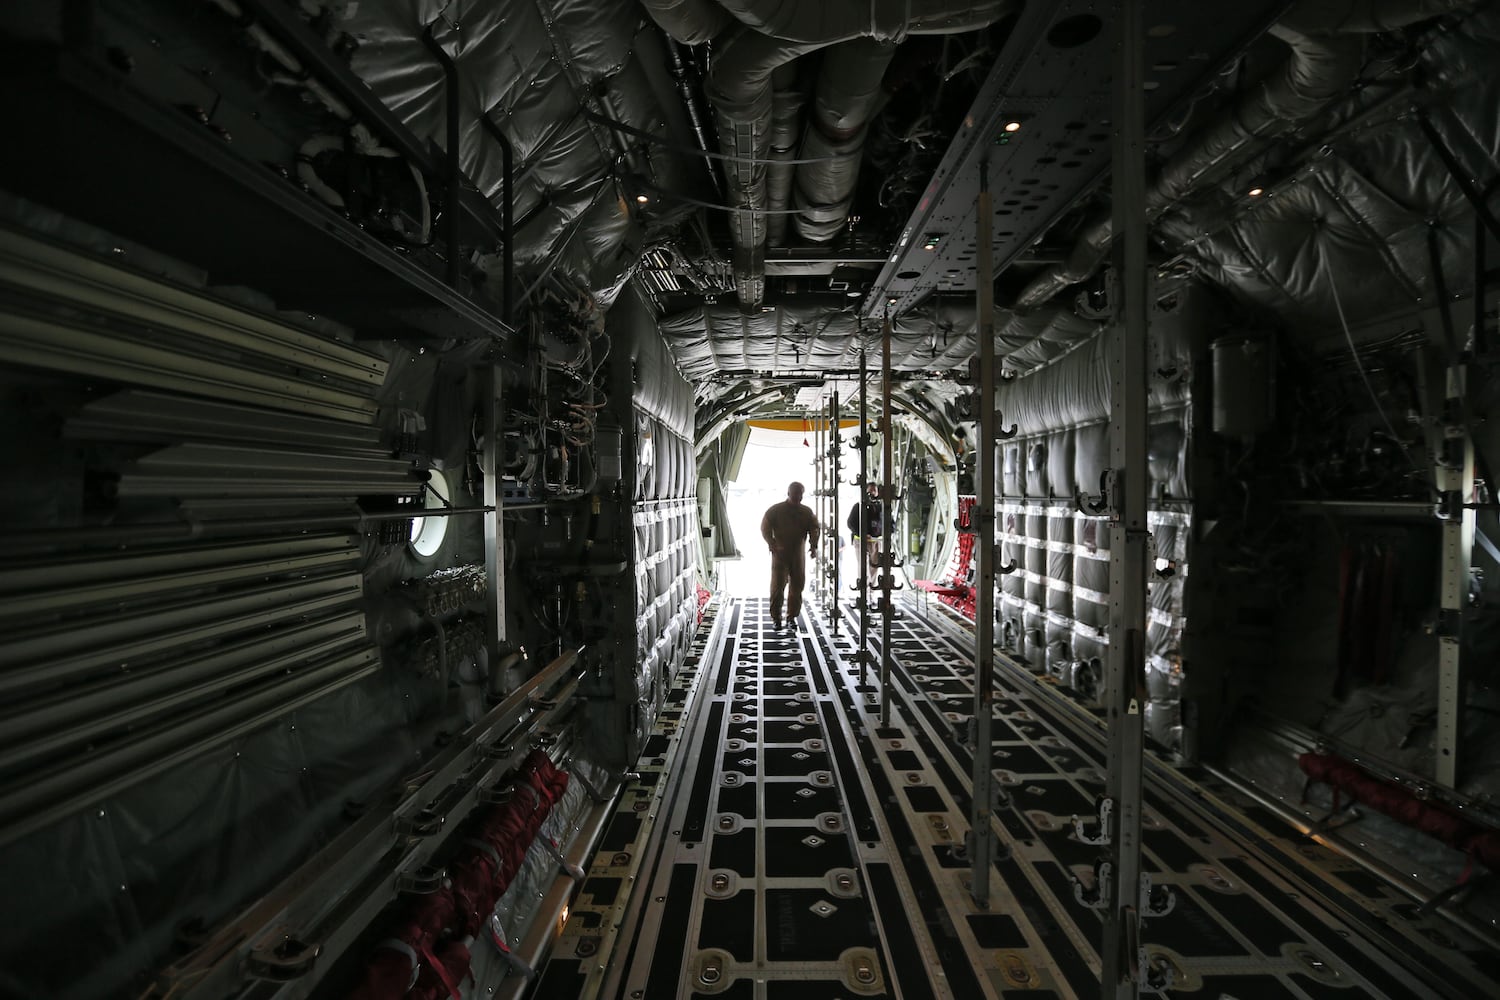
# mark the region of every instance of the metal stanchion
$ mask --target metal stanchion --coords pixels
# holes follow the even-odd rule
[[[890,634],[894,611],[892,599],[894,589],[894,570],[897,564],[891,545],[893,514],[896,497],[892,477],[892,460],[893,438],[891,419],[892,376],[891,365],[892,321],[887,312],[882,335],[882,410],[881,423],[883,472],[880,493],[882,508],[882,537],[880,561],[881,573],[880,577],[882,622],[881,626],[880,717],[882,726],[889,726],[889,703],[888,688],[892,658]]]
[[[838,489],[840,484],[842,441],[840,431],[840,404],[839,391],[835,389],[832,396],[831,409],[831,438],[830,449],[832,480],[832,583],[831,592],[833,597],[831,610],[832,618],[832,633],[835,638],[839,637],[841,625],[839,610],[841,575],[841,567],[838,552],[841,526]]]
[[[992,744],[994,685],[993,613],[994,601],[995,411],[995,373],[993,287],[992,209],[987,157],[980,163],[980,187],[976,206],[977,296],[979,355],[976,402],[979,417],[975,472],[977,499],[970,516],[970,529],[976,532],[975,687],[972,724],[974,740],[971,821],[966,846],[972,863],[971,894],[978,908],[989,908],[990,876],[995,847],[991,824],[994,803]]]
[[[814,474],[813,507],[816,521],[820,532],[826,533],[827,527],[826,521],[825,464],[822,448],[823,432],[823,422],[821,418],[814,422],[812,430],[814,453]],[[819,604],[825,603],[824,547],[819,546],[812,558],[814,589],[813,600]]]
[[[860,530],[859,576],[858,580],[859,636],[858,653],[860,668],[859,684],[862,688],[868,685],[868,665],[870,658],[868,647],[869,625],[868,580],[868,507],[860,507],[862,516],[858,522]],[[860,504],[866,503],[868,490],[868,443],[867,352],[862,342],[860,354],[859,416],[859,433],[855,442],[859,452],[859,478]]]
[[[1113,209],[1115,240],[1112,250],[1115,349],[1111,351],[1110,474],[1098,507],[1108,511],[1111,520],[1109,640],[1104,698],[1107,739],[1106,797],[1101,804],[1101,834],[1108,844],[1107,871],[1096,871],[1097,907],[1102,911],[1101,996],[1107,1000],[1136,998],[1145,980],[1154,980],[1153,986],[1170,985],[1170,978],[1150,968],[1141,936],[1141,919],[1171,909],[1170,894],[1153,891],[1141,868],[1141,804],[1143,777],[1143,722],[1146,699],[1144,663],[1145,649],[1148,527],[1147,520],[1147,347],[1148,283],[1145,205],[1144,22],[1140,3],[1121,3],[1117,22],[1114,125],[1112,147]]]

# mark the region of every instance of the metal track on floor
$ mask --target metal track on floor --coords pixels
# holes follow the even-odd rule
[[[1091,997],[1099,993],[1099,918],[1074,895],[1074,875],[1087,878],[1099,849],[1079,840],[1070,818],[1090,815],[1103,786],[1101,735],[1093,717],[1023,670],[1002,674],[990,751],[1001,796],[991,827],[1000,841],[988,911],[974,908],[962,845],[968,824],[971,748],[963,744],[973,700],[970,640],[955,624],[908,610],[892,626],[891,725],[879,726],[880,692],[859,683],[856,625],[834,640],[821,614],[804,614],[794,633],[773,631],[765,600],[728,601],[673,691],[673,707],[642,763],[643,787],[626,793],[601,853],[536,995],[769,1000],[840,997]],[[1493,952],[1367,878],[1361,870],[1275,820],[1156,761],[1148,770],[1143,867],[1177,897],[1173,912],[1146,925],[1148,955],[1173,971],[1172,996],[1222,998],[1499,996]]]

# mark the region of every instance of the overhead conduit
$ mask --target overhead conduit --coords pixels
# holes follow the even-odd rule
[[[982,28],[998,19],[1015,5],[1009,0],[989,0],[985,2],[929,2],[914,4],[908,0],[849,0],[831,3],[808,3],[804,0],[719,0],[722,7],[743,23],[767,35],[792,41],[827,44],[868,36],[885,39],[897,39],[910,34],[950,34]]]
[[[832,240],[839,232],[848,216],[858,175],[869,122],[883,100],[881,81],[896,49],[895,44],[866,37],[832,47],[823,60],[810,121],[804,135],[800,156],[804,159],[827,158],[819,162],[802,164],[797,171],[795,205],[802,210],[796,221],[801,235],[816,244]]]
[[[1160,170],[1146,197],[1147,218],[1154,218],[1220,173],[1222,167],[1255,151],[1264,140],[1307,122],[1348,91],[1360,72],[1364,46],[1356,33],[1392,30],[1447,12],[1472,6],[1471,0],[1390,0],[1386,2],[1343,0],[1304,0],[1285,15],[1269,32],[1290,47],[1289,59],[1223,115],[1197,132]],[[1016,309],[1034,309],[1066,288],[1088,278],[1104,260],[1113,237],[1112,218],[1107,213],[1086,227],[1065,261],[1048,269],[1029,283],[1016,298]]]
[[[802,114],[806,99],[795,64],[787,64],[778,68],[773,75],[771,155],[773,159],[789,161],[797,154]],[[769,163],[767,170],[768,206],[771,212],[768,222],[769,245],[784,244],[789,216],[784,212],[790,202],[794,176],[798,173],[796,165],[789,162]]]
[[[736,288],[742,310],[756,310],[764,299],[764,268],[770,203],[766,164],[772,145],[775,73],[798,57],[836,44],[865,38],[890,43],[911,34],[948,34],[977,29],[993,22],[1014,6],[1007,0],[977,3],[972,0],[935,0],[914,14],[906,1],[805,4],[725,2],[718,8],[699,0],[651,0],[646,4],[655,21],[674,38],[689,44],[713,37],[716,47],[706,91],[713,105],[723,154],[730,204],[747,210],[730,214]],[[877,67],[881,74],[890,57],[878,45],[857,47],[837,56],[836,64],[862,67],[858,78],[818,85],[831,98],[866,106],[862,114],[832,105],[824,113],[823,139],[812,139],[813,147],[828,146],[828,155],[848,152],[849,163],[820,164],[810,180],[798,179],[810,211],[803,234],[836,232],[843,219],[836,206],[846,205],[857,175],[864,126],[878,96],[879,75],[869,82]],[[851,137],[838,141],[829,132],[850,131]],[[739,23],[722,18],[726,9]]]

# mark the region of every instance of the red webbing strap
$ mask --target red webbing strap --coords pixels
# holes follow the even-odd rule
[[[453,1000],[461,1000],[461,992],[449,974],[444,964],[436,958],[428,945],[424,941],[418,949],[419,953],[428,966],[440,980],[448,991]]]

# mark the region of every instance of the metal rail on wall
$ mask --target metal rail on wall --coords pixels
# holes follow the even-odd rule
[[[415,879],[472,812],[496,800],[509,773],[538,741],[534,734],[571,713],[571,697],[585,672],[578,664],[581,648],[570,649],[531,677],[428,762],[424,780],[412,790],[392,790],[274,890],[249,906],[203,945],[160,972],[152,996],[223,997],[241,988],[258,958],[294,943],[318,958],[279,989],[306,996],[397,893]]]

